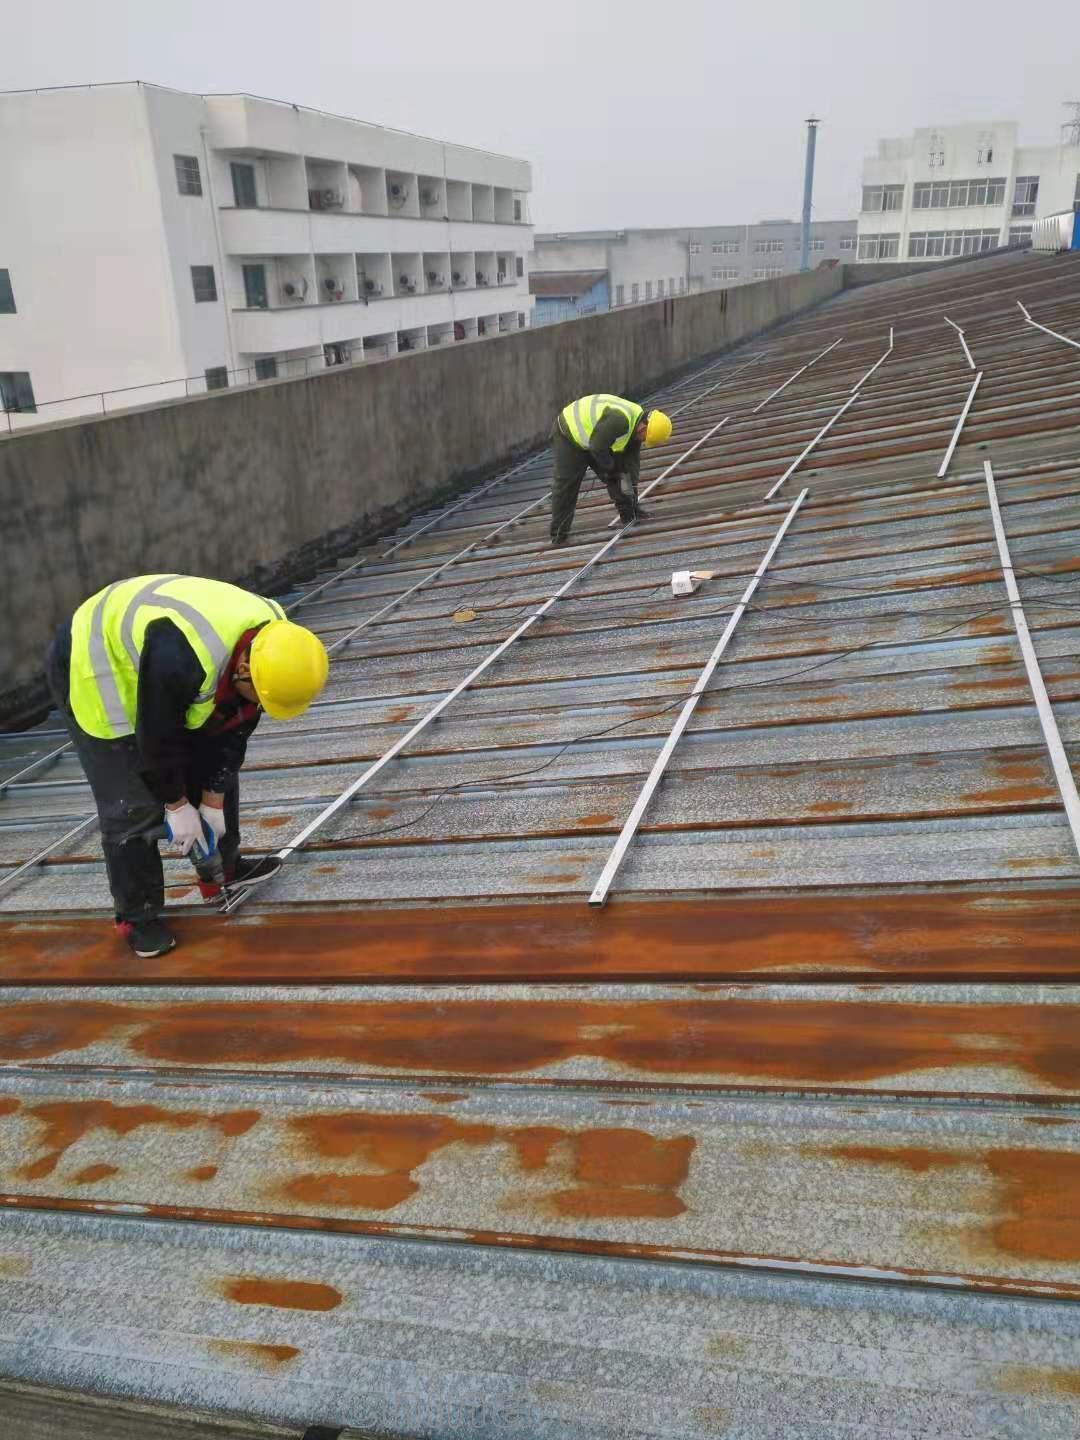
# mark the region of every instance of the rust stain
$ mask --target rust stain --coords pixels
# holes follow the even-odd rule
[[[614,823],[616,818],[614,813],[610,812],[599,812],[582,816],[577,822],[580,827],[595,827],[608,825]]]
[[[991,1174],[1005,1186],[1012,1213],[995,1224],[993,1238],[999,1248],[1015,1256],[1036,1259],[1074,1262],[1080,1259],[1080,1154],[1015,1148],[991,1150],[986,1154],[986,1162]]]
[[[1000,889],[882,890],[866,894],[735,896],[688,901],[620,899],[602,912],[564,902],[283,913],[238,919],[223,930],[218,916],[179,917],[174,923],[182,944],[171,955],[152,961],[136,961],[93,919],[0,919],[0,983],[16,984],[304,981],[466,982],[511,974],[518,980],[670,977],[694,981],[773,973],[938,979],[967,976],[1045,978],[1080,974],[1080,889],[1043,883],[1014,897],[1015,909],[1000,909]],[[17,1046],[8,1037],[12,1006],[0,1010],[0,1052],[15,1063],[58,1052],[61,1034],[78,1050],[95,1033],[107,1033],[114,1006],[77,1006],[80,1026],[42,1006],[35,1031],[20,1030]]]
[[[1000,805],[1011,804],[1032,805],[1054,800],[1058,793],[1054,787],[1044,784],[1014,784],[992,786],[982,790],[964,793],[958,797],[960,801],[977,805]]]
[[[979,636],[1004,633],[1007,624],[999,614],[986,614],[967,622],[964,628],[968,634]]]
[[[314,867],[314,873],[319,874],[335,874],[339,869],[338,864],[327,864]]]
[[[16,1099],[10,1099],[4,1098],[0,1100],[0,1117],[4,1117],[15,1113],[20,1109],[20,1101]]]
[[[0,1278],[18,1278],[30,1274],[32,1269],[32,1261],[27,1257],[16,1255],[6,1255],[0,1254]]]
[[[248,1361],[261,1368],[275,1369],[294,1359],[302,1352],[299,1348],[290,1345],[250,1342],[234,1340],[215,1339],[208,1342],[209,1349],[223,1355]]]
[[[289,815],[278,815],[258,819],[258,824],[263,828],[269,828],[274,829],[284,827],[292,822],[293,817]]]
[[[368,818],[374,820],[381,820],[389,818],[397,813],[397,807],[390,805],[370,808],[366,812]]]
[[[38,1159],[19,1168],[17,1173],[26,1180],[38,1180],[52,1174],[67,1151],[94,1130],[103,1129],[123,1138],[142,1126],[158,1125],[175,1129],[186,1129],[202,1124],[218,1129],[222,1135],[231,1138],[245,1133],[260,1119],[260,1111],[225,1112],[217,1115],[196,1111],[171,1110],[151,1105],[120,1106],[106,1100],[75,1102],[53,1102],[27,1107],[25,1113],[32,1116],[44,1128],[40,1146],[48,1152]]]
[[[1059,867],[1069,863],[1064,857],[1056,856],[1041,857],[1034,856],[1030,857],[1010,857],[1006,862],[1008,869],[1015,871],[1021,871],[1033,869],[1042,869],[1048,867]]]
[[[577,872],[553,872],[538,874],[530,877],[533,883],[542,884],[548,883],[555,884],[569,884],[578,882],[582,876]]]
[[[726,1360],[739,1359],[745,1356],[751,1347],[751,1342],[747,1337],[731,1334],[719,1334],[712,1337],[706,1342],[705,1348],[707,1356]]]
[[[978,693],[988,691],[1003,691],[1021,689],[1026,687],[1028,683],[1025,676],[1004,677],[952,682],[945,688],[954,693]]]
[[[384,723],[389,724],[394,724],[401,723],[413,717],[415,707],[409,705],[396,707],[387,712]]]
[[[327,1312],[340,1306],[345,1296],[334,1287],[318,1282],[296,1281],[243,1275],[230,1277],[221,1285],[225,1298],[242,1305],[252,1305],[295,1310]]]
[[[464,1092],[427,1090],[420,1092],[420,1098],[435,1103],[452,1103],[468,1099],[468,1094]]]
[[[939,1168],[954,1168],[980,1164],[982,1159],[981,1154],[969,1155],[918,1147],[884,1147],[848,1145],[828,1147],[819,1152],[840,1160],[881,1164],[896,1165],[920,1174]]]
[[[120,1173],[119,1167],[104,1163],[100,1163],[88,1166],[71,1177],[74,1184],[91,1184],[96,1183],[103,1179],[110,1178]]]
[[[457,1143],[469,1146],[510,1145],[521,1173],[549,1172],[554,1179],[570,1178],[572,1185],[510,1199],[508,1208],[537,1207],[567,1217],[671,1218],[686,1211],[677,1189],[686,1179],[695,1141],[690,1135],[663,1139],[640,1130],[619,1128],[575,1131],[548,1126],[516,1127],[461,1123],[448,1116],[416,1116],[353,1112],[295,1117],[288,1123],[304,1150],[320,1159],[364,1165],[364,1171],[312,1172],[296,1176],[274,1191],[291,1202],[320,1207],[390,1210],[410,1199],[422,1188],[415,1172],[437,1152]]]
[[[191,1168],[187,1173],[187,1178],[193,1181],[200,1182],[206,1182],[211,1180],[217,1176],[219,1167],[212,1164],[208,1164]]]
[[[855,809],[854,805],[850,803],[837,801],[831,802],[823,801],[811,805],[807,807],[809,813],[827,815],[849,813]]]
[[[1048,1396],[1060,1395],[1080,1397],[1080,1370],[1045,1366],[1008,1365],[998,1370],[996,1377],[996,1388],[1006,1393]]]
[[[1062,1090],[1080,1091],[1080,1005],[941,1004],[793,999],[770,1004],[738,994],[717,1005],[699,997],[643,1001],[587,1001],[577,997],[522,1001],[508,999],[305,1002],[284,1008],[274,1001],[183,1003],[162,1007],[70,1001],[62,1007],[35,1002],[0,1007],[0,1061],[16,1057],[41,1059],[112,1039],[138,1059],[174,1065],[341,1063],[384,1070],[461,1075],[519,1075],[579,1057],[596,1057],[644,1075],[691,1074],[808,1081],[857,1082],[931,1069],[970,1066],[973,1053],[992,1050],[996,1066],[1010,1066]],[[85,1103],[23,1112],[58,1128],[53,1148],[113,1119],[120,1133],[143,1123],[210,1124],[225,1134],[240,1134],[258,1121],[257,1111],[220,1115]],[[995,909],[1022,922],[1028,910],[1023,899],[997,895]],[[978,912],[969,917],[972,934],[984,932]]]
[[[1023,1119],[1025,1123],[1042,1127],[1055,1127],[1068,1125],[1073,1123],[1070,1119],[1062,1117],[1040,1116],[1024,1116]]]

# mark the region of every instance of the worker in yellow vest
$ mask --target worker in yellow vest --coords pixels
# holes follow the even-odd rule
[[[551,504],[551,539],[553,546],[566,545],[582,481],[590,466],[603,481],[623,523],[646,518],[637,501],[641,448],[664,444],[672,434],[672,421],[662,410],[647,411],[640,405],[615,395],[591,394],[567,405],[557,417],[552,436],[554,474]]]
[[[50,688],[69,731],[97,805],[103,848],[118,929],[136,955],[147,959],[171,951],[176,941],[160,918],[164,905],[163,871],[157,841],[165,838],[182,853],[218,854],[213,871],[230,883],[254,883],[260,864],[240,858],[238,775],[249,738],[264,710],[276,720],[299,716],[320,692],[329,673],[326,648],[312,632],[287,620],[279,604],[217,580],[159,573],[116,582],[86,600],[58,630],[45,664]],[[200,869],[201,889],[208,899],[219,887]]]

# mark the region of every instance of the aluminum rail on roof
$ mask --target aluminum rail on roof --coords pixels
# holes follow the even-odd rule
[[[973,404],[976,393],[983,377],[984,372],[980,371],[976,375],[958,420],[941,464],[937,473],[937,478],[943,478],[947,471],[969,413]]]
[[[855,391],[835,413],[806,446],[784,473],[774,484],[765,495],[766,500],[771,499],[787,480],[798,468],[804,460],[852,404],[859,399],[860,391]]]
[[[765,407],[769,402],[808,369],[812,367],[821,359],[842,343],[843,337],[841,336],[800,368],[782,384],[756,406],[750,413],[755,414]]]
[[[984,459],[984,471],[995,535],[1013,620],[1047,748],[1078,856],[1080,856],[1080,800],[1068,757],[1065,751],[1030,634],[1012,563],[1008,541],[1000,510],[991,462]]]
[[[523,635],[542,619],[579,579],[593,568],[638,521],[632,519],[612,536],[535,611],[489,653],[481,663],[432,707],[404,734],[290,841],[273,857],[283,862],[298,849],[363,788],[419,734],[433,722]],[[240,892],[226,900],[222,910],[226,914],[234,913],[250,894],[250,890]],[[668,474],[701,444],[704,436],[671,464],[664,473]],[[721,421],[708,434],[720,428]]]
[[[0,781],[0,798],[3,798],[9,787],[23,780],[37,770],[47,766],[58,761],[63,754],[73,747],[69,741],[35,760],[15,774]]]
[[[969,348],[966,341],[964,330],[953,322],[948,316],[944,316],[944,321],[956,331],[961,345],[970,368],[974,371],[977,368]]]
[[[612,883],[630,846],[653,794],[661,780],[669,760],[746,609],[760,581],[806,497],[808,490],[804,488],[791,506],[734,610],[717,644],[708,659],[660,751],[613,848],[589,899],[589,905],[601,906],[605,903]]]
[[[1080,342],[1072,339],[1035,321],[1023,303],[1018,300],[1016,303],[1021,310],[1027,323],[1049,335],[1076,349],[1080,349]]]
[[[888,347],[883,354],[852,387],[853,392],[860,390],[864,384],[888,358],[894,348],[894,328],[890,326]]]
[[[43,848],[6,875],[0,878],[0,893],[10,886],[21,876],[30,872],[66,843],[76,838],[98,824],[98,814],[87,817],[55,841]]]

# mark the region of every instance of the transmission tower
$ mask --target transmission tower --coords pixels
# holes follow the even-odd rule
[[[1080,101],[1065,102],[1065,108],[1071,112],[1071,117],[1062,126],[1062,134],[1063,142],[1067,144],[1080,145]]]

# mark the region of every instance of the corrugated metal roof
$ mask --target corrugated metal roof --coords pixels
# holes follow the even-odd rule
[[[619,534],[602,490],[584,494],[568,549],[547,549],[544,455],[446,516],[411,521],[412,545],[355,556],[297,614],[338,648],[324,700],[296,725],[261,728],[243,776],[250,845],[288,854],[281,876],[228,918],[194,911],[187,865],[166,863],[182,947],[155,963],[119,951],[101,921],[107,890],[90,829],[0,893],[0,1292],[0,1371],[297,1422],[384,1426],[433,1435],[1076,1435],[1080,1382],[1080,924],[1080,866],[1006,590],[982,462],[990,461],[1023,607],[1067,756],[1080,755],[1080,354],[1044,329],[1080,338],[1077,259],[1010,255],[850,293],[693,375],[665,396],[677,430],[645,464],[648,522]],[[87,816],[90,795],[67,753],[0,791],[0,881]],[[807,490],[680,739],[601,910],[587,901],[659,751],[800,490]],[[564,594],[292,854],[288,845],[570,580]],[[64,737],[49,728],[0,740],[0,783],[57,748]],[[673,569],[712,572],[692,597],[671,596]]]

